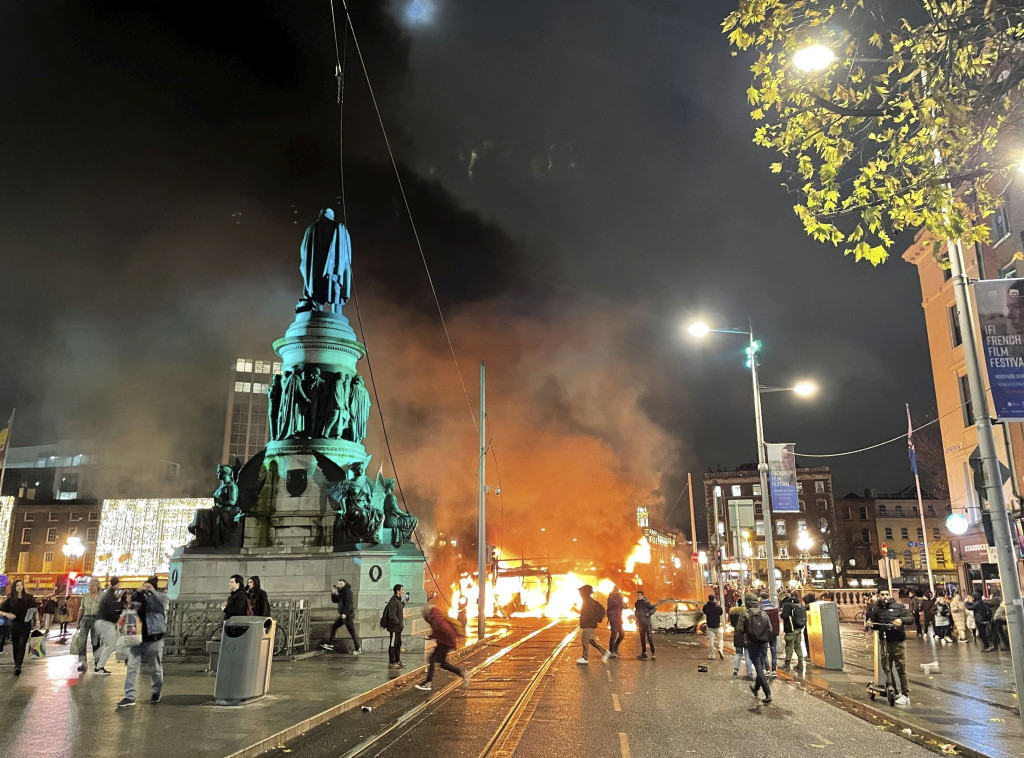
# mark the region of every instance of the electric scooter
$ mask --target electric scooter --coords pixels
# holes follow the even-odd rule
[[[895,670],[894,664],[890,659],[888,667],[884,665],[882,653],[884,646],[884,632],[897,627],[893,624],[873,622],[871,625],[874,632],[874,675],[873,680],[867,687],[870,699],[875,700],[877,695],[884,694],[890,706],[894,706],[896,698],[901,694],[898,684],[898,677]]]

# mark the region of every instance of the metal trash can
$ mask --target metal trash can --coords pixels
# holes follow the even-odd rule
[[[810,604],[808,611],[808,623],[807,627],[809,647],[808,654],[813,664],[829,670],[843,670],[843,658],[838,607],[836,603],[828,601],[820,601]]]
[[[215,687],[215,703],[221,705],[236,705],[242,702],[265,695],[269,687],[276,623],[271,617],[238,616],[225,620],[223,625]]]

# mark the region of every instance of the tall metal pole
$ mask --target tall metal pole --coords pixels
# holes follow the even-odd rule
[[[1024,697],[1024,604],[1011,537],[1010,517],[1006,507],[992,423],[989,416],[987,395],[983,382],[974,330],[974,321],[964,269],[962,246],[958,241],[947,241],[953,283],[974,418],[981,458],[985,490],[989,507],[1000,578],[1006,610],[1007,624],[1017,697]],[[1024,725],[1024,709],[1020,709],[1020,717]]]
[[[687,472],[687,488],[689,496],[690,522],[690,527],[692,546],[692,551],[697,554],[698,550],[696,539],[696,527],[695,522],[693,493],[691,472]],[[695,592],[703,594],[703,572],[698,561],[697,579],[695,581]]]
[[[479,447],[478,480],[478,610],[477,638],[483,640],[485,632],[485,604],[487,577],[486,566],[486,480],[485,476],[486,442],[485,379],[485,362],[481,360],[480,365]]]
[[[722,569],[722,560],[720,540],[718,529],[719,515],[719,503],[721,496],[721,486],[715,485],[713,491],[714,515],[714,523],[711,536],[709,536],[709,546],[714,546],[715,562],[718,585],[720,606],[725,610],[724,593],[724,579]],[[710,542],[713,538],[714,542]]]
[[[927,568],[930,590],[934,598],[935,590],[935,586],[933,574],[931,566],[931,560],[927,530],[927,526],[925,520],[923,503],[917,465],[915,460],[913,468],[920,517],[922,534],[925,551],[925,564]],[[912,424],[909,403],[906,403],[906,407],[908,423],[908,434],[912,434]]]
[[[12,411],[7,428],[7,434],[4,446],[0,453],[2,453],[2,460],[0,460],[0,495],[2,495],[2,488],[7,466],[8,452],[11,446],[11,437],[16,409],[12,409]],[[4,566],[0,566],[0,571],[4,570]],[[5,535],[0,539],[7,539]]]
[[[761,490],[763,515],[765,527],[769,596],[772,603],[778,605],[775,575],[774,544],[773,537],[774,527],[771,508],[765,445],[761,405],[760,388],[757,372],[757,354],[751,320],[749,334],[751,374],[753,389],[758,457],[758,467]]]

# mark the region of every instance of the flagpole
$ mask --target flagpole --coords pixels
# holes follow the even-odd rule
[[[915,479],[915,483],[925,551],[925,564],[927,569],[930,591],[934,597],[935,591],[935,586],[931,563],[931,557],[928,539],[917,463],[916,458],[916,451],[913,440],[913,430],[909,404],[906,402],[906,408],[908,424],[908,454]]]
[[[11,435],[16,409],[15,407],[12,412],[6,429],[7,433],[2,452],[3,455],[2,464],[0,464],[0,497],[2,497],[2,491],[6,470],[8,456],[8,452],[11,446]]]

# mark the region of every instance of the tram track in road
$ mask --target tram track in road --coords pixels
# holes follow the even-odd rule
[[[566,622],[555,620],[531,630],[520,627],[500,649],[479,650],[465,654],[456,664],[469,668],[471,680],[468,689],[458,677],[445,682],[450,675],[438,669],[434,680],[435,689],[428,695],[408,686],[370,702],[373,708],[331,721],[284,744],[271,754],[278,757],[286,753],[297,758],[379,758],[413,754],[427,758],[431,756],[478,755],[482,758],[507,758],[511,756],[527,728],[544,685],[559,658],[578,632]]]

